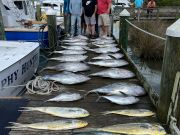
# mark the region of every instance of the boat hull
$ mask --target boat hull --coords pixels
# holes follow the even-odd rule
[[[34,74],[37,70],[39,63],[39,47],[37,46],[30,49],[29,52],[25,52],[21,54],[21,57],[17,56],[20,59],[17,59],[13,62],[12,63],[13,59],[12,58],[5,60],[7,59],[0,59],[0,64],[4,62],[9,62],[10,64],[6,67],[0,71],[0,96],[16,96],[20,94],[25,87],[26,86],[13,87],[11,86],[16,86],[20,85],[25,84],[32,78]],[[22,46],[19,50],[20,51],[22,50]],[[24,48],[27,49],[29,48]],[[16,57],[15,55],[14,57]],[[13,52],[13,49],[12,50]]]

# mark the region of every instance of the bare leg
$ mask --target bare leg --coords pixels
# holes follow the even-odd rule
[[[95,35],[95,25],[91,25],[91,33],[94,37]]]

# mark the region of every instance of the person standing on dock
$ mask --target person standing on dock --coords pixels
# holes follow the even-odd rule
[[[152,14],[153,10],[156,6],[156,2],[154,0],[150,0],[147,5],[147,18],[150,17],[152,18]]]
[[[88,30],[88,33],[91,38],[95,38],[95,30],[96,18],[97,4],[97,0],[85,0],[83,1],[84,17]]]
[[[70,0],[69,11],[70,9],[71,17],[71,36],[72,38],[75,34],[75,25],[77,25],[77,31],[77,35],[80,35],[81,33],[81,22],[82,8],[82,0]],[[77,20],[77,24],[76,23]]]
[[[64,0],[64,26],[66,35],[68,36],[70,32],[70,25],[71,27],[70,22],[71,19],[69,7],[70,1],[71,0]]]
[[[100,27],[100,31],[103,31],[101,32],[100,32],[100,36],[105,36],[105,37],[107,36],[110,24],[110,19],[109,15],[111,7],[112,0],[97,0],[97,14],[99,15],[98,18],[98,24]]]
[[[142,0],[136,0],[134,1],[135,7],[135,15],[136,13],[135,20],[137,16],[137,18],[139,23],[140,18],[141,10],[143,6],[144,1]]]

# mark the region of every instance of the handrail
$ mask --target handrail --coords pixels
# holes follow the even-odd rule
[[[140,28],[133,24],[129,21],[126,19],[125,19],[127,22],[128,23],[133,27],[151,36],[154,37],[158,38],[165,41],[166,39],[157,35],[150,33]]]

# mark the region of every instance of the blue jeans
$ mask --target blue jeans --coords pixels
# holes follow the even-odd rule
[[[79,15],[71,15],[71,35],[75,35],[75,31],[76,19],[77,21],[77,35],[80,35],[81,33],[81,16]]]

